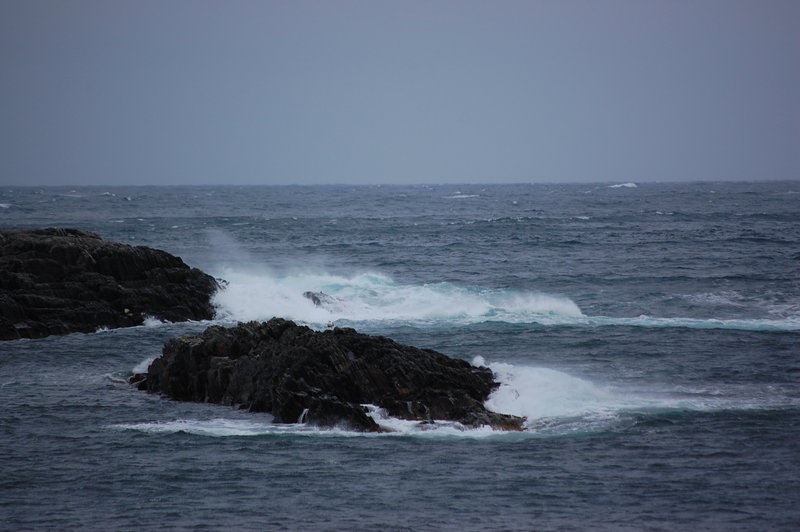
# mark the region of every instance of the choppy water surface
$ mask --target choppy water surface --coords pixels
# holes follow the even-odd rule
[[[174,403],[133,390],[123,379],[158,355],[165,339],[203,330],[209,323],[167,324],[0,344],[0,529],[40,529],[529,530],[589,529],[610,530],[797,530],[800,507],[800,183],[616,184],[394,187],[173,187],[0,189],[0,226],[9,227],[67,226],[94,231],[106,238],[164,249],[229,282],[216,299],[218,324],[282,316],[322,329],[330,321],[492,367],[502,385],[488,401],[492,409],[527,416],[526,432],[509,434],[442,423],[426,428],[373,413],[393,433],[373,435],[271,423],[269,417],[212,405]],[[331,295],[337,303],[320,309],[301,294],[309,289]]]

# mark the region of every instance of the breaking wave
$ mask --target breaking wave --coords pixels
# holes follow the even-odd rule
[[[381,274],[368,273],[347,277],[324,274],[311,274],[280,277],[264,274],[228,270],[222,273],[229,285],[216,294],[214,301],[220,318],[240,321],[268,319],[277,316],[313,324],[322,324],[344,320],[355,322],[408,322],[420,324],[443,322],[457,324],[466,324],[484,321],[557,323],[570,318],[581,318],[583,314],[577,305],[567,297],[531,292],[527,293],[472,287],[460,287],[447,282],[419,285],[402,285]]]
[[[492,393],[486,403],[488,409],[498,412],[526,417],[525,429],[539,435],[597,431],[609,429],[626,416],[667,412],[703,412],[727,410],[772,409],[798,405],[799,401],[771,390],[767,394],[757,390],[720,389],[692,389],[682,385],[663,387],[648,386],[646,390],[633,390],[597,384],[554,369],[540,367],[520,366],[499,362],[487,364],[482,357],[475,357],[474,365],[487,365],[494,373],[501,386]]]
[[[745,330],[750,331],[800,331],[800,316],[791,315],[779,318],[741,318],[737,319],[641,316],[631,317],[591,316],[584,314],[576,303],[566,296],[550,294],[478,287],[465,287],[446,282],[417,285],[403,285],[379,273],[364,273],[348,277],[323,273],[280,276],[261,271],[245,271],[229,268],[220,272],[228,285],[214,296],[218,319],[224,321],[266,320],[277,316],[312,325],[345,324],[355,326],[371,323],[407,324],[417,326],[463,326],[482,322],[574,326],[582,327],[625,326],[655,328],[677,328]]]

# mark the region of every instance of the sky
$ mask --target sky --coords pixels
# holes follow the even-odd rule
[[[796,0],[395,0],[227,0],[1,0],[0,5],[0,185],[275,184],[395,184],[800,179],[800,2]]]

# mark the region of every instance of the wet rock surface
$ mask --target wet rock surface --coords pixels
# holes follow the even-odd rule
[[[77,332],[91,332],[103,327],[113,328],[140,325],[148,315],[161,320],[176,321],[211,319],[214,311],[209,299],[219,286],[212,277],[185,264],[180,258],[163,251],[141,246],[132,246],[105,240],[93,233],[72,229],[49,228],[45,229],[0,229],[0,340],[11,340]]]
[[[402,345],[384,337],[361,334],[350,328],[339,328],[318,332],[279,317],[264,323],[251,322],[228,328],[213,325],[198,335],[175,338],[164,344],[163,355],[151,364],[146,375],[135,375],[130,380],[142,390],[163,394],[171,399],[236,405],[257,412],[269,412],[278,423],[305,422],[324,427],[341,426],[363,431],[383,430],[367,412],[366,404],[378,406],[394,417],[418,421],[449,420],[471,427],[486,425],[503,430],[521,430],[523,418],[488,411],[482,404],[498,385],[491,371],[431,350]]]

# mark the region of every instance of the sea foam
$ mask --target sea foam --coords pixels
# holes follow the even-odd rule
[[[618,317],[606,317],[602,316],[588,317],[583,321],[585,325],[594,326],[625,326],[655,328],[719,329],[769,332],[783,332],[800,331],[800,317],[789,317],[782,319],[755,318],[751,319],[726,319],[710,318],[706,319],[673,317],[664,318],[642,315],[634,318]]]
[[[254,436],[270,434],[286,429],[292,429],[292,425],[280,425],[269,422],[263,422],[234,419],[217,418],[206,420],[180,419],[172,421],[168,421],[133,423],[112,425],[114,429],[131,430],[153,434],[164,434],[183,433],[214,437],[237,436]]]
[[[487,365],[494,373],[500,385],[489,397],[485,404],[488,409],[501,413],[510,414],[527,418],[524,425],[528,433],[542,435],[565,434],[579,432],[593,432],[606,429],[616,423],[625,412],[641,411],[655,408],[675,407],[676,402],[670,399],[653,399],[626,393],[612,387],[602,386],[557,370],[541,367],[519,366],[498,362],[487,364],[482,357],[476,357],[473,363],[477,365]]]
[[[639,414],[653,414],[658,412],[772,409],[796,407],[800,401],[774,388],[742,388],[726,385],[711,390],[707,388],[697,389],[678,384],[660,386],[651,384],[639,390],[595,383],[554,369],[496,362],[487,364],[483,357],[476,357],[472,364],[488,366],[493,372],[500,385],[490,396],[484,405],[492,411],[526,417],[525,427],[528,432],[547,435],[608,430],[624,418]]]
[[[714,318],[662,317],[643,315],[632,317],[585,315],[575,302],[566,296],[529,291],[494,289],[476,286],[461,286],[445,282],[416,285],[398,283],[380,273],[362,273],[348,277],[323,273],[301,273],[283,276],[259,269],[243,269],[227,267],[218,274],[227,281],[227,286],[213,297],[218,319],[224,321],[267,320],[276,316],[314,325],[343,321],[355,326],[366,323],[410,324],[416,326],[463,326],[484,322],[572,326],[581,327],[625,326],[651,328],[723,329],[774,332],[800,330],[800,316],[757,318]],[[303,294],[307,292],[320,292],[329,297],[319,306]]]
[[[355,322],[393,322],[467,324],[485,321],[524,322],[557,322],[567,318],[578,318],[583,316],[579,307],[567,297],[538,293],[487,289],[479,287],[462,287],[446,282],[417,285],[399,284],[383,274],[363,273],[350,277],[314,273],[279,276],[264,272],[250,272],[228,268],[220,274],[228,282],[227,287],[217,293],[213,301],[221,318],[241,321],[264,320],[277,316],[309,323],[323,324],[331,321],[344,320]],[[331,297],[320,306],[304,295],[305,292],[321,292]]]

